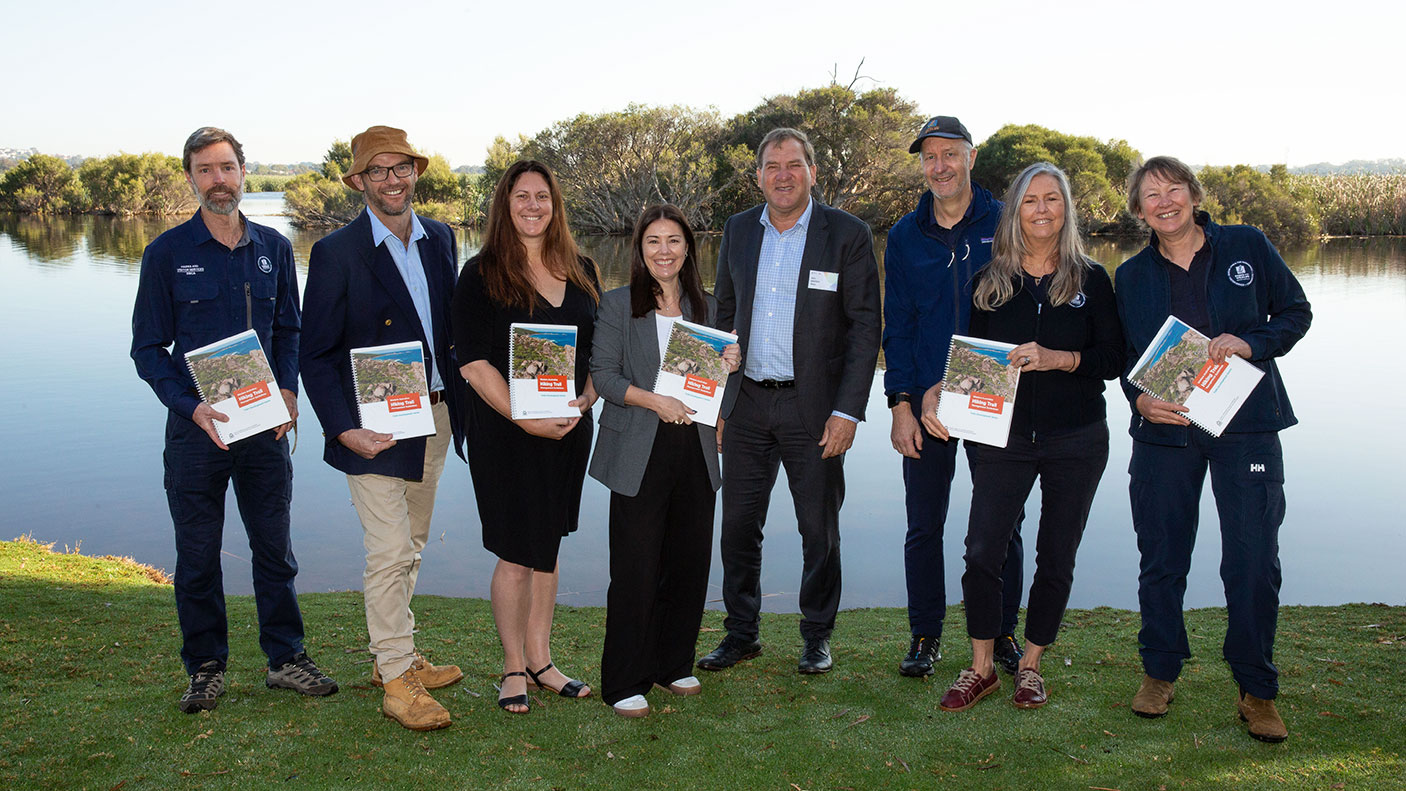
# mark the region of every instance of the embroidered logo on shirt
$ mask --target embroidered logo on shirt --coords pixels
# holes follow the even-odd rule
[[[1231,264],[1227,272],[1229,280],[1234,284],[1243,287],[1248,286],[1254,281],[1254,273],[1250,264],[1245,261],[1238,261]]]
[[[271,272],[273,267],[269,258],[265,256],[260,256],[257,261],[257,265],[260,270],[266,274]]]
[[[1069,305],[1074,308],[1080,308],[1085,305],[1086,301],[1085,295],[1082,291],[1078,293],[1070,300]]]
[[[1249,471],[1252,473],[1265,473],[1265,465],[1261,463],[1251,463],[1249,466]]]

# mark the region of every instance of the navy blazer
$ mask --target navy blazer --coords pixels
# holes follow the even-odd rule
[[[377,474],[412,480],[422,479],[426,438],[403,439],[368,461],[336,440],[342,432],[361,427],[350,363],[350,349],[411,341],[426,343],[423,327],[408,290],[387,248],[374,246],[371,223],[365,209],[356,220],[313,244],[304,294],[304,320],[300,359],[304,390],[322,424],[325,441],[324,461],[348,475]],[[463,459],[464,427],[461,414],[465,385],[453,356],[450,305],[457,277],[456,246],[452,231],[445,224],[420,216],[427,236],[416,243],[428,284],[436,357],[424,346],[425,359],[439,371],[451,421],[455,451]]]
[[[793,340],[794,375],[803,424],[818,439],[830,414],[836,410],[862,421],[875,372],[881,334],[880,297],[877,265],[870,228],[855,216],[815,201],[806,237],[797,287]],[[749,347],[751,317],[763,231],[760,219],[765,204],[731,216],[725,225],[719,255],[715,292],[718,302],[717,328],[737,332],[744,359]],[[812,270],[838,274],[838,289],[832,292],[808,287]],[[730,414],[743,376],[730,376],[720,414],[724,419]]]

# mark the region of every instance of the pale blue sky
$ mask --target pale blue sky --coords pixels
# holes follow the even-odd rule
[[[1396,2],[1287,3],[1185,0],[1159,4],[1078,0],[1059,2],[807,2],[559,2],[555,0],[487,4],[435,2],[254,2],[209,4],[155,0],[138,3],[29,1],[0,10],[0,71],[5,77],[0,147],[35,147],[51,153],[101,155],[121,151],[178,153],[186,134],[204,124],[224,126],[241,138],[250,159],[265,162],[318,161],[330,142],[380,122],[403,127],[420,148],[446,155],[454,165],[479,164],[494,135],[532,135],[554,121],[638,103],[716,107],[725,117],[749,109],[768,96],[824,85],[836,63],[844,83],[864,57],[863,74],[917,102],[924,114],[956,114],[980,140],[1006,123],[1036,123],[1070,133],[1125,139],[1145,154],[1167,153],[1197,164],[1341,161],[1406,156],[1401,58],[1406,11]]]

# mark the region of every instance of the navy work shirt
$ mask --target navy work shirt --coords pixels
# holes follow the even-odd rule
[[[278,231],[253,223],[240,214],[246,232],[232,251],[213,238],[198,209],[192,219],[160,235],[144,250],[133,314],[131,356],[142,379],[150,385],[166,408],[189,419],[201,401],[183,357],[186,352],[254,328],[280,388],[297,393],[300,310],[291,244]]]

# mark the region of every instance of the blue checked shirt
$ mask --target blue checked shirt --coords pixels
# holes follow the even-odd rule
[[[412,226],[409,245],[403,244],[373,212],[366,210],[372,229],[374,246],[385,244],[408,290],[421,323],[431,355],[436,355],[427,280],[419,254],[416,242],[428,236],[417,216],[412,213]],[[430,365],[428,359],[426,367],[430,376],[429,388],[431,392],[442,390],[443,384],[436,365]]]
[[[768,208],[761,211],[759,220],[764,229],[758,262],[756,286],[752,308],[752,321],[744,374],[754,380],[794,380],[793,344],[796,294],[809,223],[815,206],[812,199],[795,225],[785,231],[778,231],[770,221]],[[853,417],[837,411],[832,413],[858,423]]]

